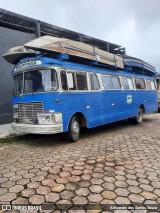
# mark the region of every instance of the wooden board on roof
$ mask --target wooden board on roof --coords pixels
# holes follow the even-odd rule
[[[44,52],[60,53],[67,54],[71,56],[78,57],[80,58],[98,62],[104,64],[123,69],[124,68],[123,61],[122,57],[118,55],[114,54],[108,52],[91,45],[81,42],[60,38],[49,36],[44,36],[39,38],[38,38],[31,41],[27,43],[20,47],[16,47],[9,50],[4,56],[5,59],[9,62],[14,64],[23,57],[28,57],[35,56],[38,51],[43,53]]]

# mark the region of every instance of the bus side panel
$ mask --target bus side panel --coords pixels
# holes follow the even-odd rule
[[[54,109],[59,112],[62,112],[63,118],[63,128],[64,132],[68,131],[69,122],[71,118],[74,114],[78,112],[82,113],[85,117],[87,122],[87,126],[89,125],[90,111],[90,109],[88,103],[88,99],[90,94],[87,92],[61,92],[57,97],[58,101],[55,106]]]
[[[158,111],[158,96],[157,91],[153,91],[155,90],[151,91],[146,91],[146,97],[147,95],[146,100],[146,113],[149,113]]]

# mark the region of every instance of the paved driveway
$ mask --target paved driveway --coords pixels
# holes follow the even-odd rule
[[[97,128],[91,130],[83,131],[81,139],[76,143],[70,143],[66,141],[65,135],[43,136],[34,136],[26,137],[21,140],[13,142],[0,144],[0,200],[1,204],[9,203],[16,204],[39,204],[48,203],[65,204],[67,208],[71,208],[75,205],[80,204],[94,204],[89,208],[98,210],[92,212],[98,212],[99,206],[95,203],[104,204],[129,204],[133,203],[148,204],[160,204],[160,114],[147,115],[143,124],[138,126],[136,125],[130,125],[125,121]],[[144,210],[142,211],[131,211],[134,212],[152,212]],[[130,211],[120,211],[116,210],[115,212],[132,212]],[[76,212],[71,210],[68,212]],[[110,212],[109,210],[102,212]]]

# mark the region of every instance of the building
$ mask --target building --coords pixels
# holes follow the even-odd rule
[[[2,9],[0,9],[0,77],[0,124],[8,123],[12,122],[12,110],[11,99],[13,90],[13,86],[12,71],[14,66],[8,63],[4,60],[3,55],[7,50],[13,47],[22,45],[27,42],[37,37],[45,35],[49,35],[53,36],[66,38],[84,42],[98,47],[109,52],[121,54],[125,52],[125,49],[118,45],[98,39],[82,34],[65,29],[34,19],[24,16]]]

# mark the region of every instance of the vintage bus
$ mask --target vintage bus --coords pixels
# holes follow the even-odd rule
[[[143,121],[143,114],[155,112],[158,110],[158,105],[156,84],[156,80],[153,74],[149,75],[135,71],[131,72],[127,68],[121,69],[112,69],[108,67],[102,66],[79,63],[57,59],[40,54],[35,57],[30,57],[22,59],[16,65],[13,72],[14,84],[14,95],[12,99],[14,115],[14,121],[11,125],[16,134],[26,134],[30,133],[37,134],[51,134],[67,132],[69,140],[73,142],[77,141],[80,136],[80,131],[81,127],[91,128],[125,119],[127,119],[140,125]]]
[[[160,74],[158,72],[156,76],[157,83],[158,97],[158,112],[160,112]]]

